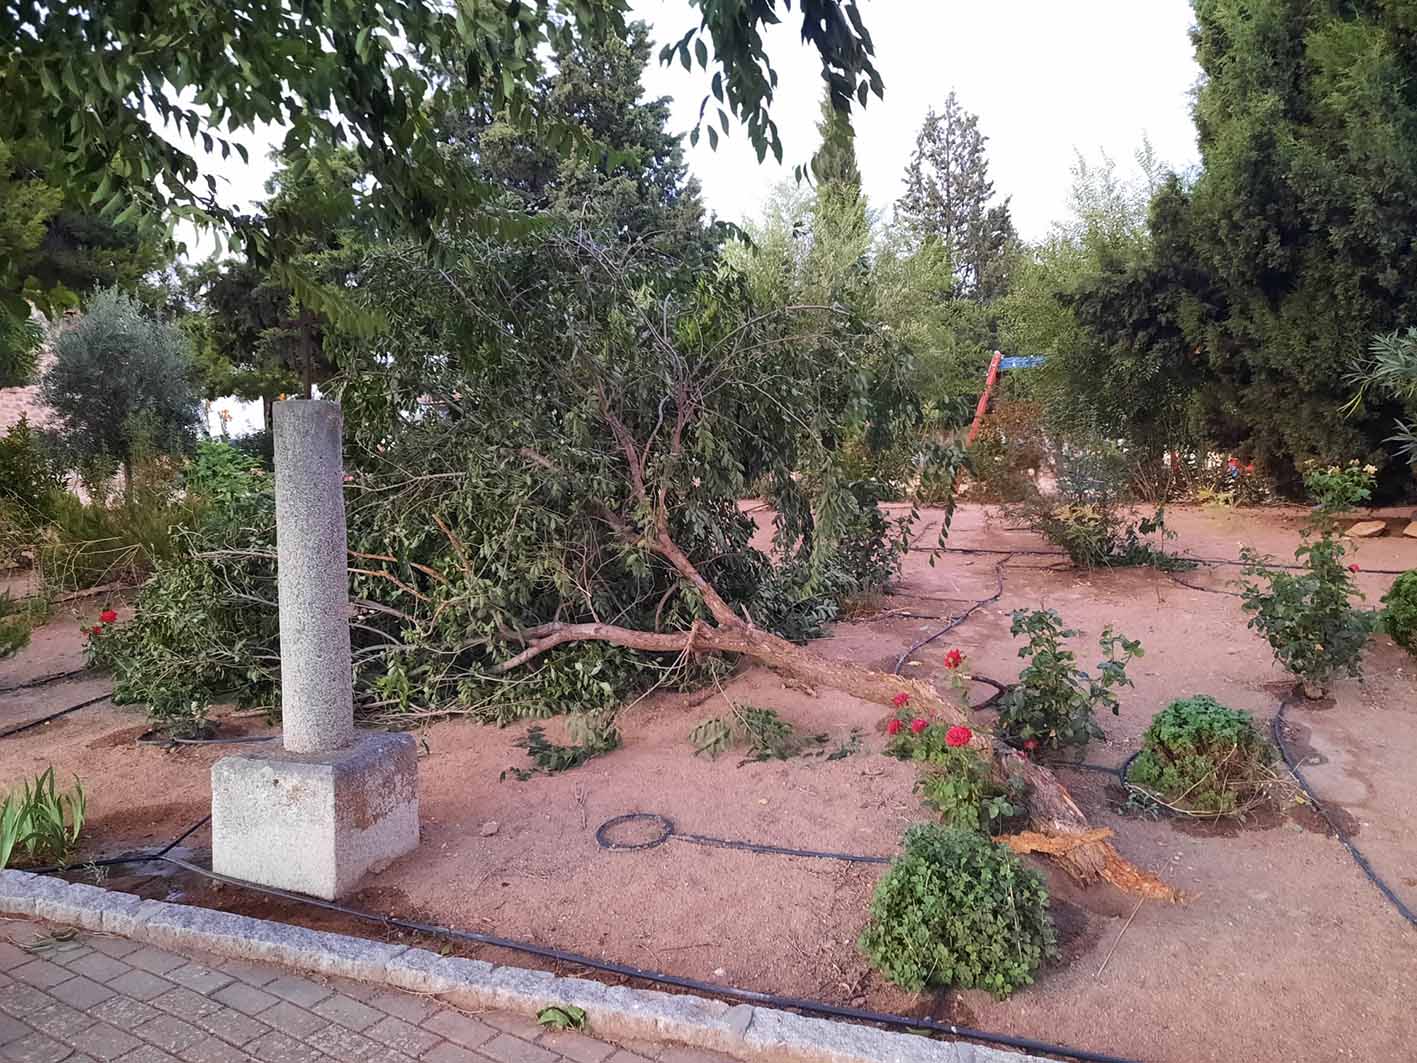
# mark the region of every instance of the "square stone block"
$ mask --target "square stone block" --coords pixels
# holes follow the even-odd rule
[[[412,734],[363,733],[350,746],[331,753],[290,753],[246,754],[224,757],[212,766],[212,870],[236,878],[332,900],[352,892],[364,875],[415,849],[419,838],[416,751]]]

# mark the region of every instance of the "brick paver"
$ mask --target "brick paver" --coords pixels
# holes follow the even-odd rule
[[[491,1013],[470,1016],[430,998],[340,980],[298,975],[280,968],[177,953],[94,933],[54,935],[51,928],[30,921],[0,919],[0,1061],[58,1063],[535,1063],[730,1063],[725,1056],[672,1046],[624,1048],[581,1033],[543,1031],[525,1016]]]

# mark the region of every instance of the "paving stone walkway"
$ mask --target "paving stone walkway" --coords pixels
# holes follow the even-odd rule
[[[695,1049],[649,1044],[615,1045],[575,1032],[547,1032],[526,1017],[494,1013],[467,1015],[433,999],[341,979],[297,976],[282,968],[171,952],[120,938],[81,931],[61,942],[52,928],[21,920],[0,919],[0,1059],[17,1063],[87,1063],[106,1060],[129,1063],[489,1063],[731,1063],[728,1057]]]

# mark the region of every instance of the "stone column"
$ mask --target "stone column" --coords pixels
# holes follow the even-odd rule
[[[336,403],[318,400],[287,400],[274,403],[273,414],[282,718],[285,750],[295,753],[326,752],[346,747],[354,738],[348,601],[347,542],[342,477],[342,413]]]
[[[243,880],[333,899],[355,890],[363,877],[415,848],[419,836],[416,749],[412,735],[355,731],[353,725],[346,530],[344,514],[340,409],[326,401],[286,400],[273,409],[284,751],[242,753],[222,758],[212,766],[212,869]]]

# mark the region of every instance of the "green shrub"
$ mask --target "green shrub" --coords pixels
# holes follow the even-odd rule
[[[915,824],[904,833],[903,850],[876,888],[867,925],[860,938],[859,946],[888,980],[914,993],[931,986],[986,989],[1001,999],[1020,986],[1029,985],[1042,962],[1056,955],[1056,939],[1048,911],[1048,895],[1040,875],[1026,868],[1010,851],[977,833],[949,829],[933,824]]]
[[[1178,811],[1224,815],[1243,813],[1263,799],[1273,776],[1268,768],[1275,758],[1274,749],[1260,736],[1249,713],[1230,709],[1205,694],[1175,701],[1156,715],[1143,738],[1142,749],[1129,768],[1126,781],[1147,790]]]
[[[42,434],[29,425],[27,418],[21,417],[0,439],[0,505],[10,510],[21,525],[33,527],[41,525],[49,519],[56,496],[64,490],[63,474],[56,467],[45,446]]]
[[[1320,516],[1330,516],[1349,510],[1370,500],[1377,470],[1375,466],[1361,464],[1355,459],[1342,466],[1335,464],[1324,466],[1312,461],[1306,463],[1303,472],[1303,480],[1306,492],[1313,501]]]
[[[192,506],[175,496],[170,487],[153,484],[137,486],[122,500],[85,502],[74,495],[65,493],[54,503],[52,523],[44,531],[38,543],[39,563],[47,586],[56,591],[69,591],[115,582],[137,583],[147,576],[159,561],[178,554],[177,532],[192,520]]]
[[[87,644],[90,665],[113,671],[115,704],[145,704],[151,721],[171,734],[185,736],[202,732],[211,704],[229,698],[241,706],[274,709],[279,672],[278,618],[273,610],[253,610],[230,595],[223,578],[224,569],[193,558],[160,562],[138,595],[134,618],[91,635]]]
[[[968,746],[974,734],[968,727],[915,719],[903,707],[888,726],[888,732],[892,737],[885,750],[887,755],[913,761],[923,768],[915,786],[928,806],[938,813],[946,827],[992,834],[1002,832],[1006,824],[1023,811],[1021,792],[996,783],[991,776],[986,761]]]
[[[0,591],[0,660],[10,656],[28,645],[32,629],[44,620],[48,610],[47,603],[44,599],[15,599],[6,591]]]
[[[1098,640],[1104,657],[1099,663],[1096,676],[1077,668],[1075,654],[1063,645],[1063,640],[1078,636],[1079,631],[1063,628],[1061,617],[1055,610],[1015,611],[1012,615],[1011,634],[1027,636],[1028,642],[1017,654],[1030,660],[1000,703],[999,730],[1011,743],[1027,746],[1031,741],[1052,750],[1070,745],[1083,746],[1093,737],[1102,737],[1102,729],[1095,723],[1094,710],[1103,706],[1116,715],[1120,712],[1115,689],[1133,684],[1125,672],[1128,662],[1145,654],[1139,642],[1115,633],[1109,625]]]
[[[32,784],[26,780],[20,790],[12,790],[0,799],[0,869],[21,862],[30,866],[65,862],[74,852],[86,817],[86,793],[76,776],[73,791],[61,792],[56,789],[54,768],[50,766]],[[17,852],[22,855],[20,861],[13,860]]]
[[[1319,696],[1332,678],[1341,674],[1359,677],[1364,647],[1377,622],[1377,612],[1353,607],[1349,596],[1363,597],[1355,589],[1350,570],[1343,565],[1344,547],[1329,535],[1300,546],[1295,554],[1306,566],[1298,573],[1268,567],[1263,558],[1250,548],[1242,551],[1247,579],[1242,588],[1242,609],[1253,614],[1247,625],[1263,634],[1273,650],[1275,659],[1299,679],[1310,696]]]
[[[1393,640],[1413,655],[1417,655],[1417,569],[1400,574],[1382,600],[1385,608],[1382,614],[1382,625]]]

